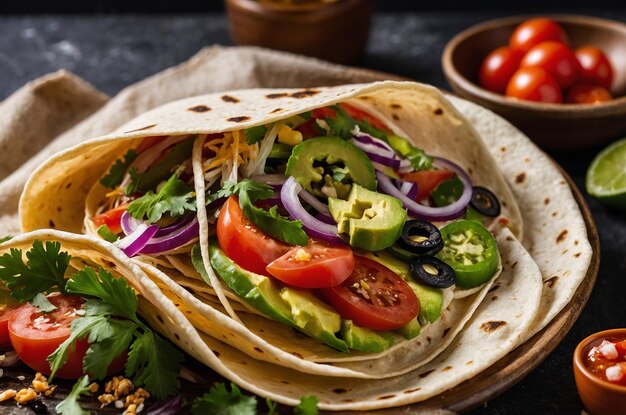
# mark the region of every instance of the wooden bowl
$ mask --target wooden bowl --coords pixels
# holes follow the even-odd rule
[[[476,84],[480,65],[487,54],[497,47],[507,45],[509,37],[518,25],[533,16],[518,16],[489,21],[472,27],[455,36],[446,46],[442,59],[444,72],[453,90],[460,96],[475,102],[503,116],[523,131],[540,146],[546,149],[563,150],[576,150],[601,144],[618,138],[626,132],[626,45],[626,25],[618,22],[593,17],[564,15],[547,15],[564,27],[573,48],[585,45],[594,45],[602,49],[612,63],[615,72],[611,92],[615,99],[604,103],[586,105],[580,104],[549,104],[513,99],[487,90]]]
[[[586,369],[583,359],[592,347],[599,345],[602,339],[611,337],[626,338],[626,328],[609,330],[593,334],[582,341],[577,347],[574,353],[573,360],[574,375],[577,388],[581,399],[586,410],[592,415],[622,415],[626,413],[626,386],[616,385],[598,378]]]
[[[297,5],[253,0],[226,0],[226,4],[231,36],[236,45],[253,45],[316,57],[333,62],[345,64],[353,63],[363,53],[368,40],[372,10],[372,0],[340,0],[330,3],[319,1]]]

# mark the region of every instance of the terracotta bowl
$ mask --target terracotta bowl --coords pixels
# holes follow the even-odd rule
[[[605,103],[587,105],[577,104],[548,104],[517,100],[487,90],[476,84],[481,61],[495,48],[507,45],[509,37],[518,25],[533,16],[518,16],[489,21],[472,27],[460,33],[447,44],[442,59],[443,69],[452,88],[459,96],[473,101],[503,116],[523,131],[540,146],[546,149],[573,150],[594,146],[618,138],[626,132],[626,25],[618,22],[593,17],[566,15],[546,15],[559,23],[565,30],[574,48],[584,45],[594,45],[603,50],[613,65],[615,74],[611,91],[615,99]]]
[[[600,344],[603,339],[609,337],[617,337],[626,338],[626,328],[621,328],[599,332],[592,335],[583,340],[577,347],[574,353],[573,362],[573,366],[576,385],[581,399],[586,410],[591,415],[622,415],[626,414],[626,386],[616,385],[601,379],[595,376],[586,369],[583,360],[583,356],[587,354],[592,347]]]
[[[372,0],[340,0],[330,3],[319,1],[297,5],[253,0],[226,0],[226,4],[231,36],[236,45],[253,45],[311,56],[338,63],[347,64],[352,63],[363,53],[368,40],[372,10]]]

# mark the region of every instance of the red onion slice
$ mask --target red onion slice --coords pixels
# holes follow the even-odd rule
[[[454,219],[460,217],[469,203],[472,193],[472,184],[468,175],[457,165],[447,160],[435,156],[433,159],[437,165],[455,172],[463,184],[464,188],[461,196],[458,200],[447,206],[439,207],[435,207],[425,206],[420,204],[408,197],[395,187],[390,178],[381,172],[376,172],[377,177],[380,189],[385,193],[394,197],[398,198],[409,211],[410,215],[416,218],[431,221],[442,221]]]
[[[336,225],[327,224],[310,215],[304,208],[301,203],[298,195],[303,187],[296,181],[294,177],[290,176],[285,183],[281,191],[281,199],[285,208],[291,217],[293,219],[302,221],[303,226],[307,229],[307,234],[313,237],[329,242],[346,244],[337,234],[337,229]]]
[[[167,227],[160,228],[156,225],[149,225],[157,227],[157,231],[151,237],[136,253],[149,254],[158,254],[176,249],[188,243],[194,239],[199,235],[199,227],[196,215],[189,215],[176,223]],[[132,217],[128,212],[124,212],[121,218],[121,224],[123,232],[128,236],[121,241],[123,241],[128,238],[136,232],[138,228],[148,226],[147,224]]]
[[[299,193],[299,197],[301,198],[314,208],[316,211],[325,216],[331,216],[328,207],[313,195],[303,188]]]
[[[395,151],[386,149],[373,144],[369,144],[363,143],[353,138],[349,141],[363,151],[369,154],[377,154],[389,158],[393,158],[397,159]]]
[[[154,405],[147,410],[146,415],[175,415],[181,412],[182,406],[182,396],[183,395],[179,394],[174,397],[166,401],[161,404]]]
[[[395,150],[386,142],[382,140],[365,133],[361,132],[359,136],[354,137],[354,139],[362,143],[367,144],[371,144],[395,154]]]
[[[410,199],[414,200],[417,195],[419,188],[419,187],[417,183],[402,181],[399,187],[399,190]]]
[[[366,154],[372,162],[382,165],[390,167],[395,170],[399,168],[401,164],[400,160],[396,158],[388,157],[378,154],[372,153],[365,151]]]
[[[151,225],[149,226],[142,222],[131,234],[120,240],[116,244],[129,258],[135,255],[145,247],[150,239],[155,235],[159,228],[157,225]]]

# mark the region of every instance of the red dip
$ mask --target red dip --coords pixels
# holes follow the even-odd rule
[[[594,342],[583,357],[584,364],[588,371],[597,377],[605,381],[618,385],[626,386],[626,338],[609,337],[604,339]]]

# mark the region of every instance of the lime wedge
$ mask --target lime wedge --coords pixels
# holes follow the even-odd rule
[[[586,179],[586,188],[588,193],[609,205],[617,207],[626,208],[626,138],[612,144],[598,154],[591,164],[587,172]]]

